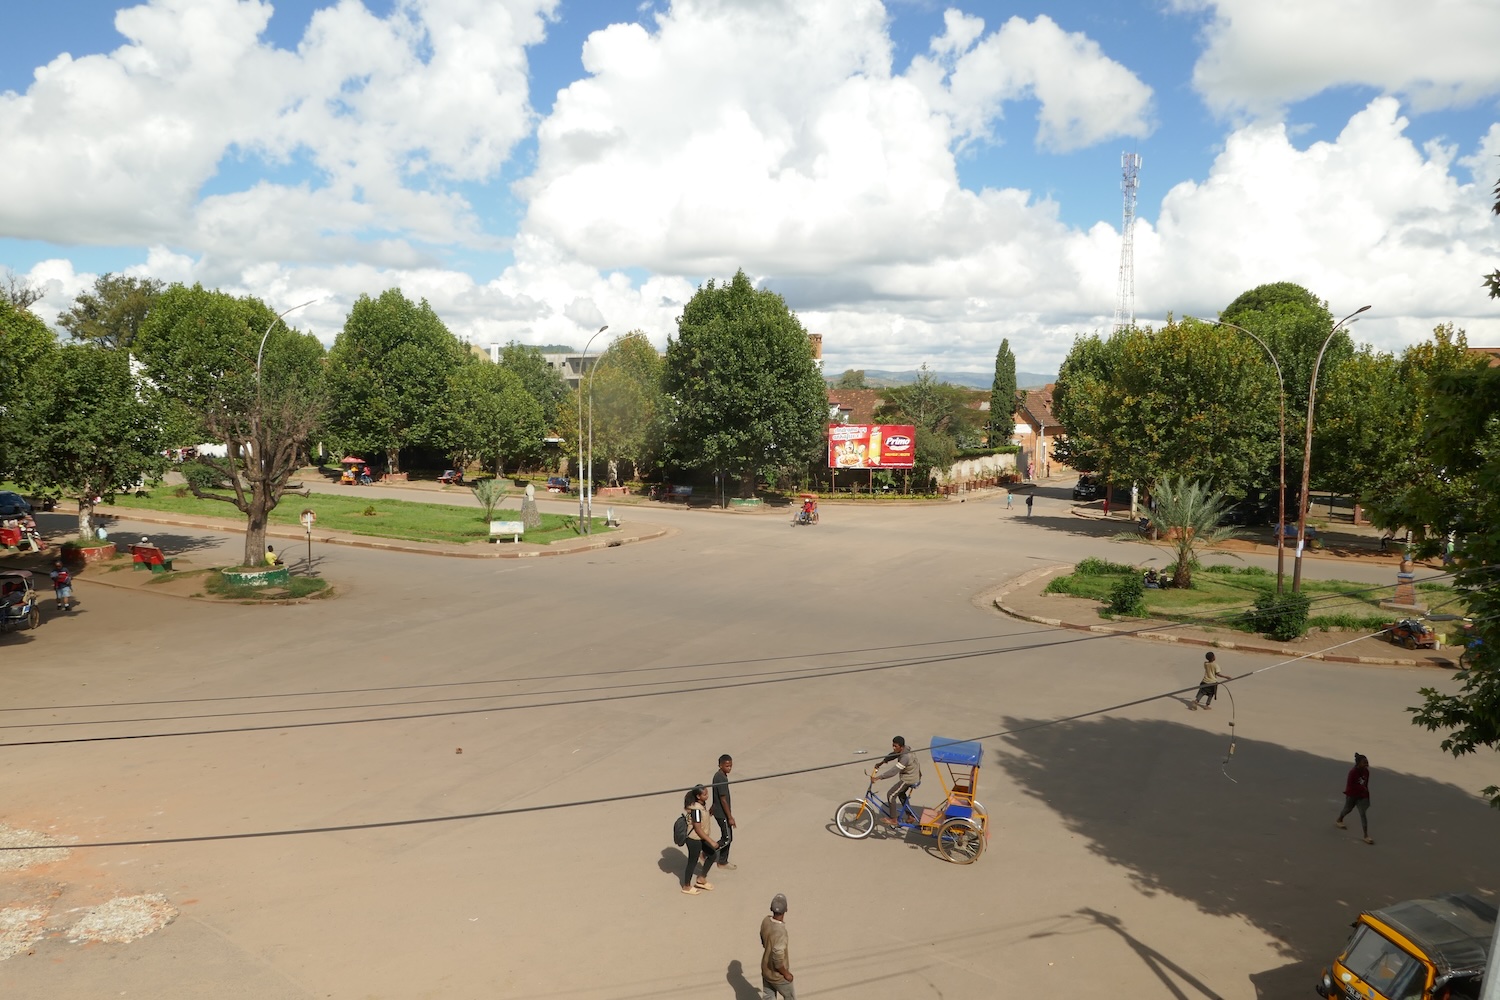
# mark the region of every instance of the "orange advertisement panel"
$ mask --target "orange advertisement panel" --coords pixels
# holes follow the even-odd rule
[[[836,469],[911,469],[914,465],[915,443],[915,428],[911,425],[869,425],[833,424],[829,426],[829,467]]]

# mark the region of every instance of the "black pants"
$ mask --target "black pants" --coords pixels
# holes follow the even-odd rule
[[[693,884],[695,873],[701,877],[706,878],[710,866],[714,863],[717,853],[715,849],[709,848],[705,842],[696,838],[690,838],[687,843],[687,863],[682,878],[682,885],[686,887]],[[702,865],[701,871],[695,871],[701,855]]]
[[[732,845],[733,831],[725,817],[715,816],[717,822],[720,835],[716,859],[718,864],[727,864],[729,859],[729,850]]]

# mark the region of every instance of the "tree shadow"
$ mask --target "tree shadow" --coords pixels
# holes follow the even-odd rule
[[[1357,825],[1350,833],[1333,827],[1349,762],[1241,738],[1232,757],[1227,733],[1166,721],[1113,718],[1037,728],[1041,720],[1008,718],[1004,727],[1021,731],[1007,738],[1012,752],[998,755],[998,762],[1025,792],[1043,802],[1100,857],[1125,870],[1136,888],[1148,897],[1162,892],[1192,902],[1204,913],[1247,920],[1270,938],[1286,964],[1251,975],[1260,996],[1283,996],[1288,982],[1307,989],[1346,939],[1350,922],[1359,911],[1450,889],[1492,891],[1500,887],[1492,857],[1499,816],[1475,795],[1451,785],[1390,770],[1375,759],[1370,816],[1375,848],[1360,843]],[[1164,960],[1141,954],[1158,968]]]

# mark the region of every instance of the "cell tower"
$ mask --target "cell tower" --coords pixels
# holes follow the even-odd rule
[[[1133,231],[1135,219],[1135,208],[1141,159],[1139,154],[1127,152],[1121,155],[1123,204],[1122,236],[1117,299],[1114,321],[1114,330],[1118,331],[1135,324],[1134,301],[1133,251]]]

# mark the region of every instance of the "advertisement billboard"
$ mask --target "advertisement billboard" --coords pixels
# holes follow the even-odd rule
[[[828,433],[829,455],[829,467],[836,469],[911,469],[914,465],[915,443],[915,429],[913,425],[873,425],[831,424]]]

